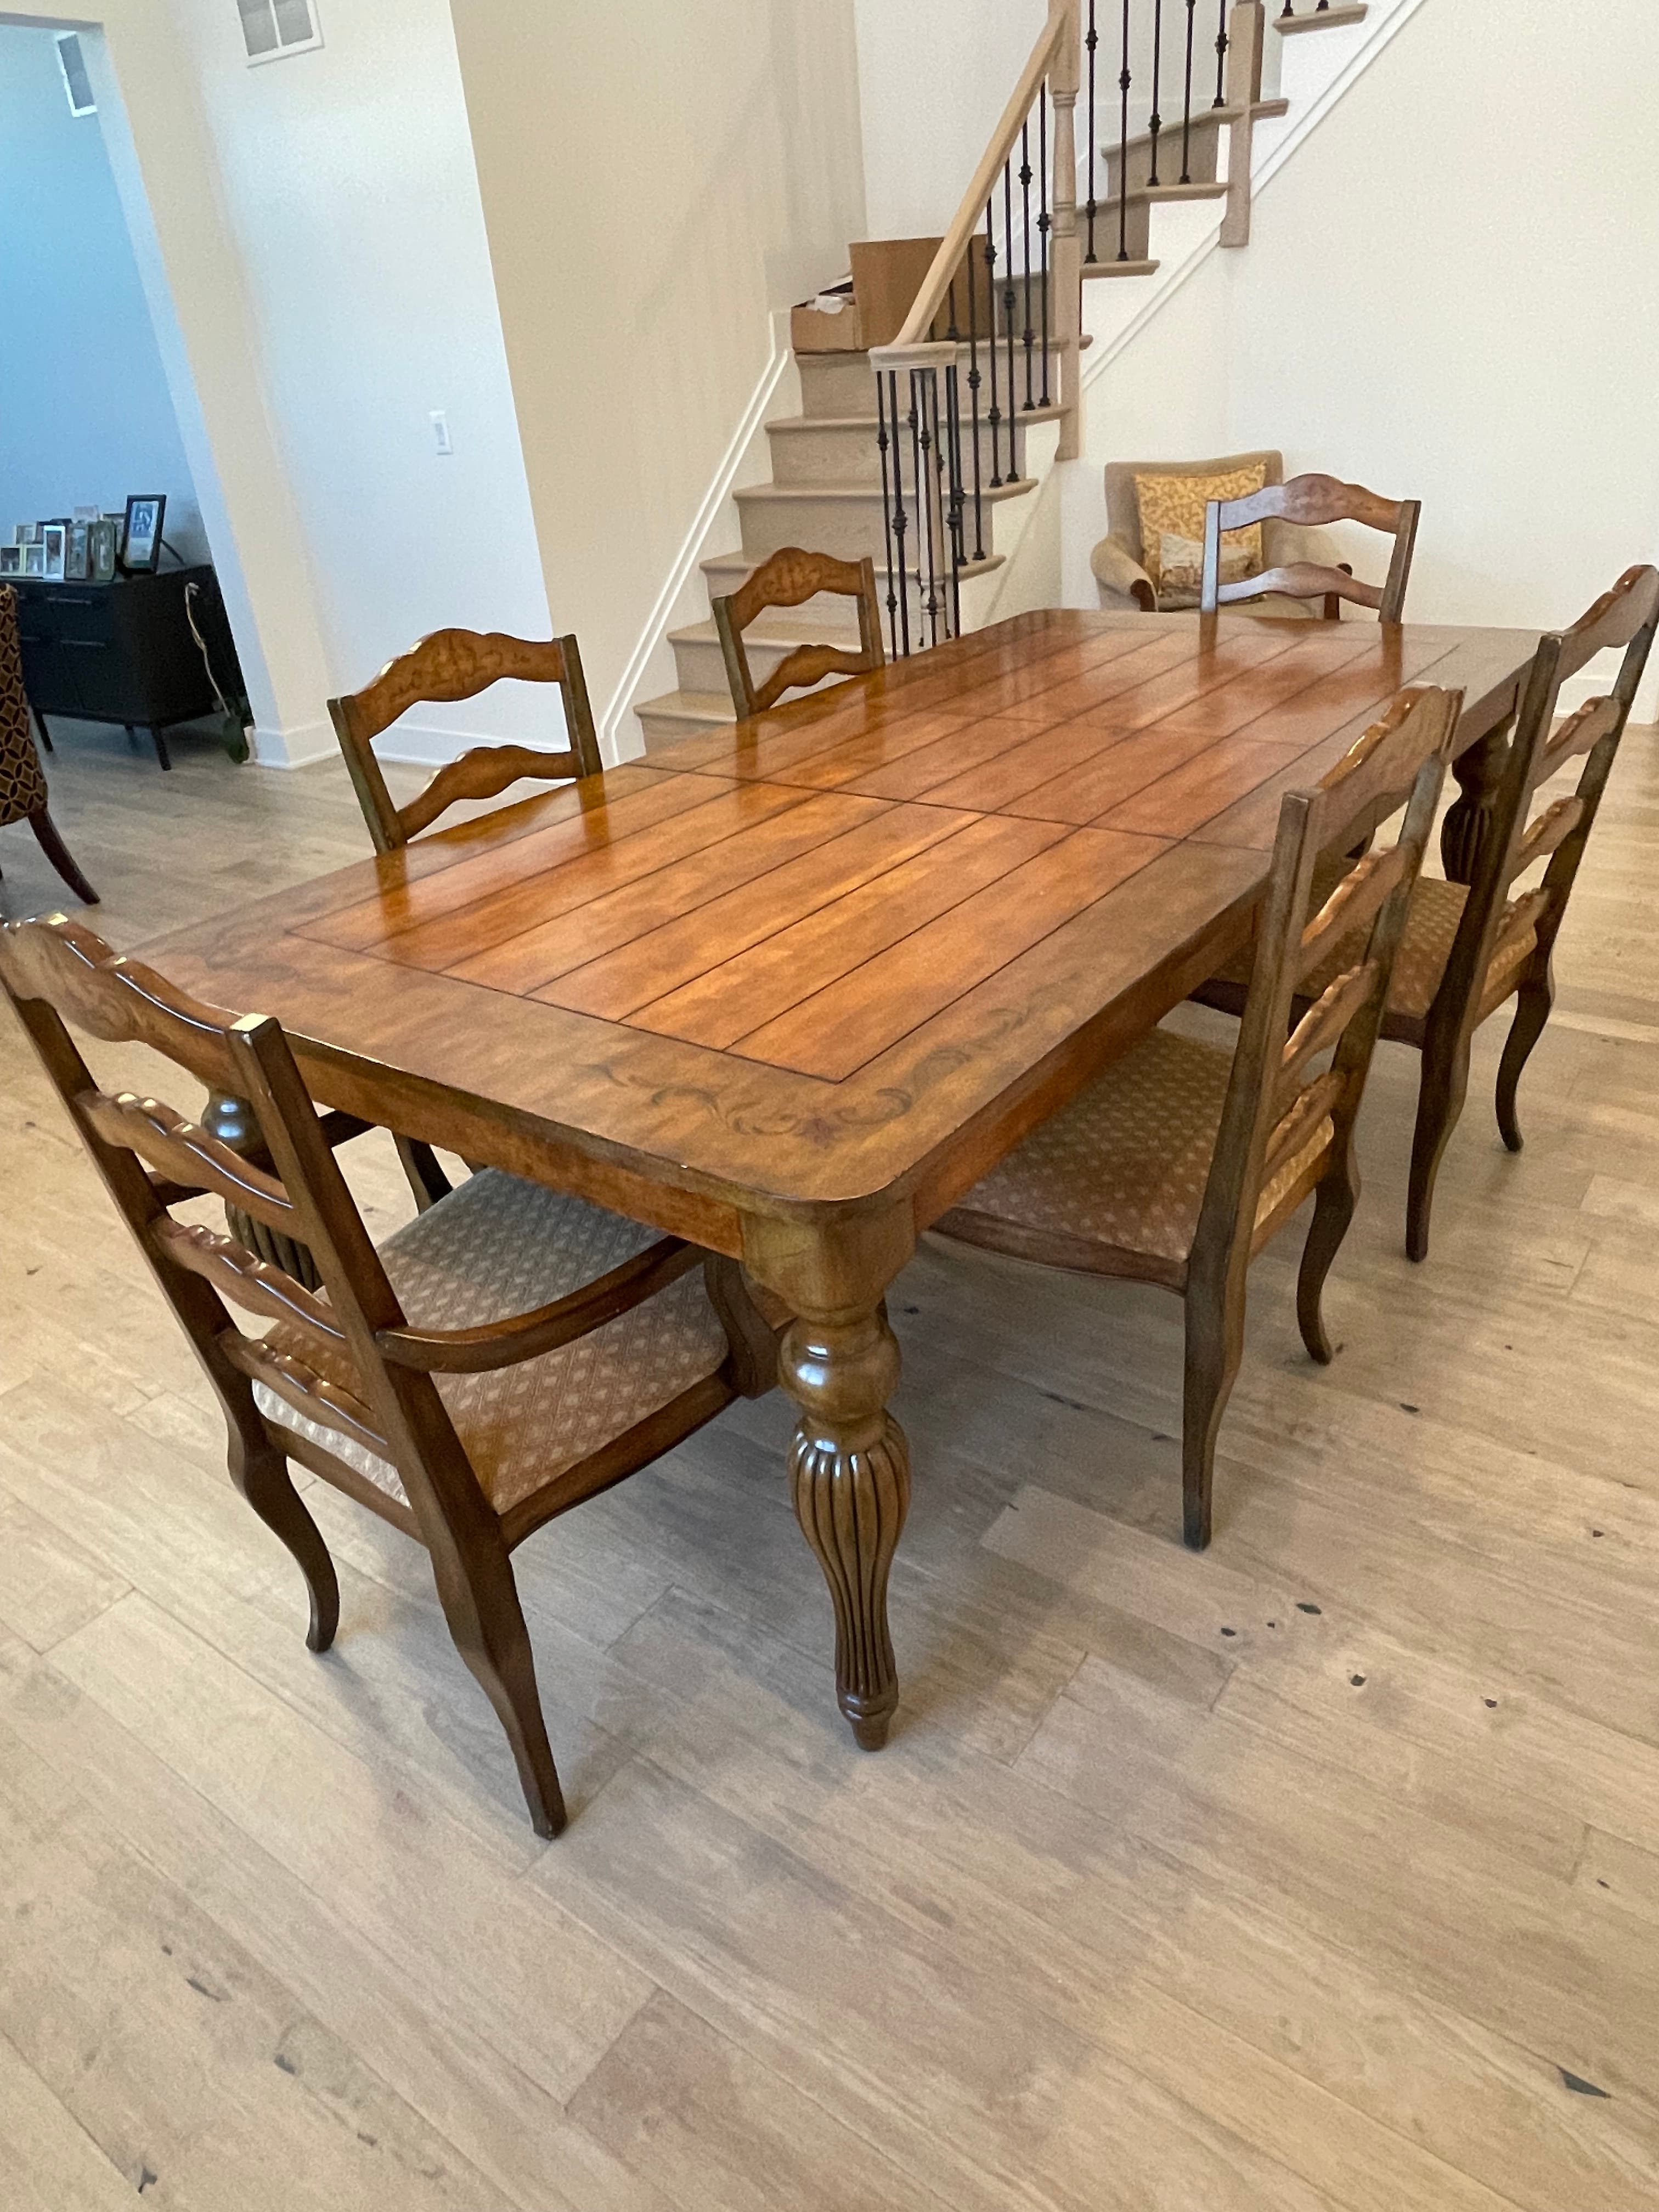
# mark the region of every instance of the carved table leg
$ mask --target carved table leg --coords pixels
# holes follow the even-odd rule
[[[1442,824],[1441,846],[1443,864],[1448,880],[1468,884],[1472,883],[1508,757],[1510,738],[1514,719],[1512,714],[1461,753],[1451,766],[1461,794],[1449,809]]]
[[[276,1231],[228,1202],[225,1209],[228,1231],[232,1237],[256,1255],[283,1269],[307,1289],[321,1289],[321,1275],[309,1247]],[[240,1154],[263,1153],[263,1142],[250,1103],[230,1094],[212,1093],[200,1119],[205,1131]]]
[[[788,1457],[792,1493],[799,1523],[823,1571],[836,1614],[837,1698],[860,1745],[868,1751],[882,1747],[897,1701],[897,1677],[885,1610],[889,1571],[909,1503],[909,1462],[907,1439],[885,1407],[899,1376],[899,1352],[882,1307],[855,1319],[792,1322],[781,1346],[781,1377],[802,1412]]]

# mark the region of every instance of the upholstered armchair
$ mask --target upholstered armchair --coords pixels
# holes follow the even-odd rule
[[[1108,463],[1104,471],[1109,534],[1095,546],[1091,561],[1103,610],[1167,611],[1197,607],[1200,596],[1204,505],[1208,498],[1236,498],[1285,481],[1282,452],[1262,450],[1194,461]],[[1334,545],[1323,532],[1271,521],[1261,526],[1260,542],[1237,548],[1227,580],[1300,560],[1335,566]],[[1251,612],[1308,617],[1320,612],[1319,603],[1305,604],[1271,595],[1251,604]],[[1168,489],[1160,516],[1144,519],[1139,483],[1152,478]],[[1166,576],[1162,558],[1166,540],[1174,537],[1192,550]]]

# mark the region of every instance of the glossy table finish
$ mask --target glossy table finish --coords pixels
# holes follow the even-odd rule
[[[836,1603],[840,1698],[862,1742],[880,1741],[896,1698],[884,1588],[908,1496],[908,1451],[886,1408],[898,1363],[880,1300],[923,1227],[1243,942],[1265,875],[1282,793],[1322,774],[1404,683],[1463,688],[1464,829],[1475,825],[1535,632],[1048,611],[1023,616],[896,666],[463,825],[147,948],[146,957],[188,989],[282,1018],[319,1097],[480,1160],[544,1180],[741,1258],[799,1316],[784,1339],[784,1380],[802,1411],[790,1463],[796,1504]]]

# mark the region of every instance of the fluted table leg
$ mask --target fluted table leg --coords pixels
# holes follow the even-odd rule
[[[835,1612],[837,1698],[860,1745],[868,1751],[882,1747],[897,1701],[897,1678],[885,1607],[889,1572],[909,1503],[909,1455],[903,1431],[885,1408],[898,1380],[900,1354],[883,1308],[857,1318],[816,1322],[799,1318],[786,1333],[781,1352],[781,1379],[802,1411],[788,1455],[792,1494],[798,1519],[825,1576]]]

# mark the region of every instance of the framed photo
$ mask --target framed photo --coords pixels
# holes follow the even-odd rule
[[[41,541],[41,525],[38,522],[16,524],[15,532],[15,540],[20,545],[39,544]]]
[[[23,558],[25,549],[21,544],[15,543],[10,545],[0,544],[0,578],[21,576],[23,571]]]
[[[102,583],[112,580],[116,572],[118,550],[120,540],[121,522],[118,518],[105,516],[89,525],[88,538],[90,580]]]
[[[90,574],[89,523],[82,519],[72,521],[66,534],[64,567],[65,580],[87,581]]]
[[[122,563],[129,572],[156,570],[160,562],[166,501],[164,495],[131,495],[126,502]]]
[[[25,578],[44,579],[46,574],[46,550],[43,542],[34,541],[24,545],[21,549],[23,559],[22,574]]]
[[[69,527],[65,523],[54,521],[43,525],[43,574],[46,580],[64,580],[66,545]]]

